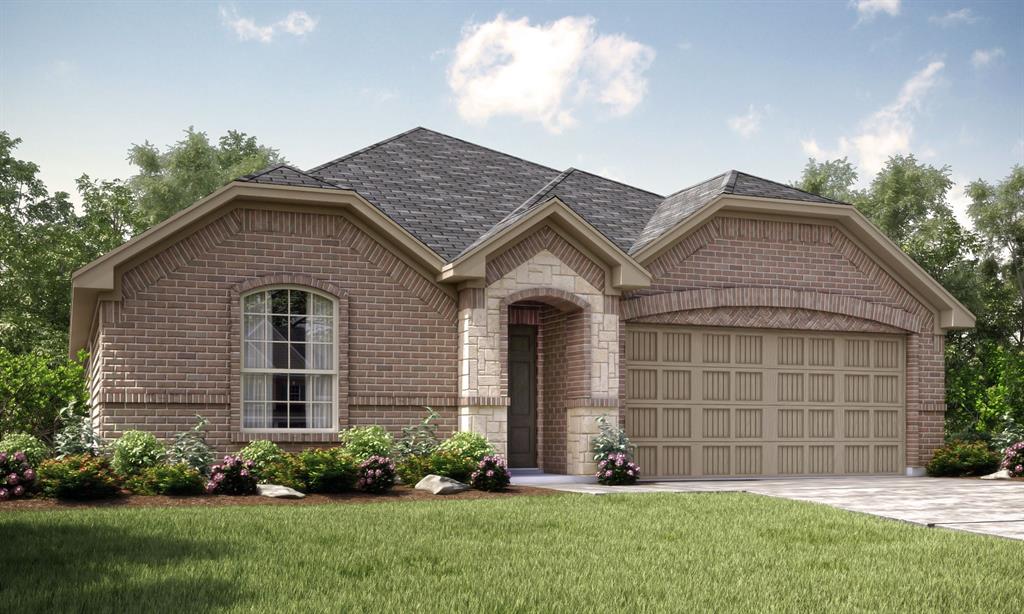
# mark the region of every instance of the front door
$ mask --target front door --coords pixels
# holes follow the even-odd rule
[[[536,467],[536,327],[524,325],[510,325],[509,329],[508,348],[508,364],[510,404],[508,411],[508,459],[510,467]]]

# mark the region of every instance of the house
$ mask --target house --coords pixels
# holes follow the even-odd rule
[[[242,177],[74,273],[71,349],[91,352],[87,370],[94,422],[104,438],[143,428],[165,438],[193,424],[197,413],[210,420],[210,442],[224,452],[256,439],[270,439],[295,448],[335,443],[339,428],[376,423],[394,430],[423,418],[425,405],[439,412],[442,431],[471,430],[488,436],[515,467],[539,467],[550,473],[583,474],[593,471],[588,444],[600,415],[623,421],[647,477],[881,474],[917,473],[944,439],[944,331],[972,327],[974,316],[851,206],[734,170],[665,196],[574,169],[559,171],[419,127],[306,171],[283,165]]]

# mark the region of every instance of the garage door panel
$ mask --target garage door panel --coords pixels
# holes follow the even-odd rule
[[[741,329],[710,329],[629,325],[627,329],[627,430],[638,448],[637,459],[647,477],[672,477],[894,473],[901,472],[904,435],[904,346],[901,336],[836,335]]]

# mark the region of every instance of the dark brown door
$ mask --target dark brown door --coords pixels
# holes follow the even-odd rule
[[[510,467],[536,467],[536,327],[512,324],[509,328],[508,358],[510,402],[508,413],[508,459]]]

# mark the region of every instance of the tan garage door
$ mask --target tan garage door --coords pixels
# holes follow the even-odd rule
[[[904,471],[904,341],[901,336],[821,333],[751,329],[698,328],[675,326],[627,325],[627,431],[637,448],[636,456],[645,477],[754,476],[767,475],[892,474]]]

